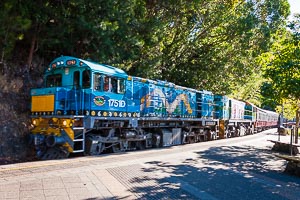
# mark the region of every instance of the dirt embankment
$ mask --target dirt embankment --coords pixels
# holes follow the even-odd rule
[[[30,127],[30,88],[37,86],[37,77],[33,77],[33,75],[28,72],[21,70],[11,73],[8,74],[9,70],[4,71],[2,70],[0,74],[0,165],[18,162],[21,162],[33,159],[33,155],[32,150],[28,144],[28,138]],[[10,69],[7,66],[6,69]]]

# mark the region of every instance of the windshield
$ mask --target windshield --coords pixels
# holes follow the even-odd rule
[[[62,75],[60,74],[54,74],[52,75],[48,75],[46,79],[46,87],[58,87],[62,86]]]

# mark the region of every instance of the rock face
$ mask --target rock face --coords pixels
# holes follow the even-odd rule
[[[46,68],[44,64],[44,59],[37,56],[33,59],[31,68],[20,64],[20,63],[27,59],[25,58],[19,53],[12,60],[17,63],[10,63],[2,62],[0,65],[0,165],[3,164],[26,161],[35,159],[33,150],[28,143],[28,138],[31,127],[30,114],[30,89],[33,88],[40,87],[42,83],[43,72]]]
[[[26,160],[31,159],[31,155],[29,146],[26,139],[28,135],[30,126],[29,112],[30,108],[29,85],[25,84],[24,77],[20,77],[10,78],[4,74],[0,74],[0,165],[15,162],[21,162]]]

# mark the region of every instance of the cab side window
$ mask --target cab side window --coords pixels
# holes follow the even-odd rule
[[[73,83],[74,87],[79,88],[80,84],[80,72],[79,71],[75,71],[73,77]]]
[[[119,94],[124,94],[125,92],[125,81],[124,79],[116,78],[118,77],[103,76],[103,91],[108,92]]]
[[[110,78],[108,76],[104,76],[103,79],[103,91],[108,92],[110,92],[110,86],[111,88],[110,83]]]
[[[112,77],[110,78],[111,82],[111,92],[116,93],[117,93],[118,87],[117,83],[117,79],[114,77]]]
[[[117,82],[117,93],[122,94],[126,93],[125,92],[125,79],[118,79]]]
[[[105,92],[109,92],[116,93],[117,89],[117,81],[114,77],[104,76],[104,80],[103,82],[104,84],[103,88]]]
[[[91,75],[90,70],[84,70],[83,73],[82,78],[83,78],[82,80],[83,88],[90,88],[91,86]]]
[[[46,87],[58,87],[62,86],[62,75],[60,74],[55,74],[47,76],[46,81]]]
[[[101,91],[102,91],[102,89],[101,85],[102,81],[101,82],[102,77],[101,74],[97,73],[94,74],[94,79],[92,80],[94,80],[93,84],[94,88],[94,90]]]

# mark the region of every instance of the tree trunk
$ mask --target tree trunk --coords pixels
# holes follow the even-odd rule
[[[28,67],[27,65],[28,69],[26,70],[30,71],[30,70],[32,63],[33,56],[35,48],[36,42],[36,35],[34,32],[31,42],[31,44],[28,58],[27,63]]]
[[[295,142],[297,145],[298,141],[298,130],[299,126],[300,114],[300,109],[298,106],[298,110],[296,112],[296,119],[295,134]]]

